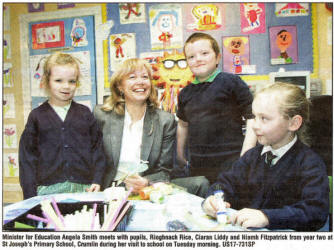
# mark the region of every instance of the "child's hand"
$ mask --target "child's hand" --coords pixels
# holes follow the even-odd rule
[[[244,208],[230,216],[229,220],[228,222],[242,226],[243,228],[254,227],[259,228],[266,227],[269,223],[267,216],[260,210],[254,209]]]
[[[125,185],[126,183],[126,187],[128,190],[132,187],[133,188],[132,192],[135,193],[139,193],[140,190],[145,187],[148,186],[149,181],[147,179],[142,177],[137,174],[134,175],[130,176],[128,176],[124,181]]]
[[[209,215],[215,218],[218,210],[218,205],[216,200],[214,196],[212,195],[211,195],[204,201],[203,208],[204,212]],[[225,201],[226,208],[230,208],[230,203],[226,202]]]
[[[88,192],[99,192],[100,190],[100,185],[98,184],[93,184],[88,188],[85,190]]]

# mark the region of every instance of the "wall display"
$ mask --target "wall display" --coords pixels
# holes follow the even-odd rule
[[[304,16],[310,15],[309,14],[309,4],[307,3],[276,3],[275,6],[275,12],[276,16],[281,17]]]
[[[265,33],[266,31],[266,27],[265,18],[266,14],[265,9],[265,4],[263,3],[241,3],[240,6],[241,28],[242,33],[247,34]]]
[[[11,42],[10,35],[8,34],[4,34],[3,37],[3,59],[6,60],[11,59]]]
[[[55,22],[45,23],[33,24],[32,27],[32,48],[35,49],[40,49],[56,47],[61,47],[65,46],[64,27],[64,21],[59,21]]]
[[[229,72],[235,74],[243,74],[245,73],[243,69],[244,66],[249,65],[250,58],[249,51],[249,37],[247,36],[239,36],[237,37],[223,37],[223,71],[225,72]]]
[[[138,3],[121,3],[119,4],[120,22],[121,24],[140,23],[144,23],[146,22],[145,5],[146,4]]]
[[[3,127],[3,147],[6,148],[17,148],[17,135],[16,124],[4,124]]]
[[[151,65],[157,64],[158,62],[159,57],[163,57],[163,52],[161,51],[159,52],[146,52],[140,53],[140,58],[147,60]],[[157,68],[154,65],[153,70]]]
[[[3,30],[5,31],[9,31],[10,29],[10,7],[5,5],[3,5]]]
[[[218,30],[216,29],[223,30],[224,28],[225,11],[224,4],[218,3],[210,3],[205,4],[187,4],[183,6],[183,12],[185,16],[186,23],[186,27],[188,30],[195,31]]]
[[[44,11],[44,3],[30,3],[26,4],[28,5],[28,12],[39,12]]]
[[[3,118],[15,118],[15,101],[14,94],[10,93],[11,94],[3,94]]]
[[[3,87],[10,88],[8,87],[13,87],[13,83],[12,68],[12,64],[7,62],[3,64]]]
[[[152,5],[149,10],[150,25],[151,43],[151,50],[157,50],[177,48],[182,48],[183,44],[183,33],[182,16],[182,12],[181,5],[175,4],[159,4],[155,5]]]
[[[76,52],[66,52],[73,56],[78,60],[80,69],[80,76],[79,83],[76,90],[75,96],[90,95],[91,93],[91,86],[92,84],[91,79],[90,56],[89,51],[80,51]],[[30,70],[31,96],[42,97],[46,97],[47,95],[43,85],[42,86],[41,80],[43,73],[43,69],[46,58],[51,54],[44,54],[42,55],[38,55],[30,56]]]
[[[297,30],[296,26],[274,26],[269,28],[270,44],[271,65],[280,64],[289,64],[298,62],[298,51],[297,34]]]
[[[18,177],[19,175],[18,158],[18,154],[16,153],[4,153],[3,156],[3,169],[4,177]]]
[[[86,46],[88,45],[87,34],[87,30],[86,25],[83,19],[79,18],[75,18],[72,25],[71,37],[72,41],[72,46],[75,47],[79,47]]]
[[[188,66],[186,61],[185,56],[182,52],[178,52],[177,50],[173,50],[173,52],[164,52],[163,57],[159,57],[157,63],[152,67],[156,70],[154,74],[154,79],[153,83],[160,89],[159,94],[160,108],[168,112],[175,113],[177,108],[178,96],[181,89],[191,83],[194,79],[193,74],[190,70]]]
[[[75,5],[75,3],[57,3],[57,8],[60,9],[69,8],[73,8]]]
[[[127,59],[136,57],[136,42],[135,33],[124,33],[122,34],[114,34],[110,35],[109,39],[110,57],[110,67],[111,71],[115,71],[120,64]]]

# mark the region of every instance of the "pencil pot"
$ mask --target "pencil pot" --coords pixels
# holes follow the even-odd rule
[[[44,218],[40,204],[39,204],[12,220],[4,224],[3,225],[3,230],[6,231],[55,231],[55,227],[48,227],[47,223],[32,219],[26,217],[28,214],[36,216],[42,218]],[[96,205],[96,214],[98,218],[95,222],[99,224],[95,228],[99,227],[99,228],[103,225],[105,217],[107,204],[101,201],[95,202],[92,201],[88,202],[62,203],[57,203],[60,212],[64,217],[67,215],[73,215],[83,210],[87,210],[93,209],[95,203]],[[128,210],[124,214],[123,218],[120,219],[117,225],[113,231],[125,231],[129,218],[132,207],[130,206]],[[90,223],[93,221],[91,219],[84,222],[84,218],[76,223]],[[94,231],[98,229],[88,230],[84,229],[78,229],[75,231]],[[73,231],[66,229],[61,231]]]

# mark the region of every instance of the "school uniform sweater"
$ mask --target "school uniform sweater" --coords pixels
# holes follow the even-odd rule
[[[103,149],[103,142],[102,133],[91,111],[85,106],[73,101],[64,122],[60,118],[48,102],[44,102],[42,105],[31,111],[26,125],[20,140],[19,151],[19,171],[20,183],[23,190],[24,199],[37,195],[37,186],[42,185],[49,185],[67,181],[84,184],[102,184],[102,178],[104,173],[106,161]]]
[[[235,163],[230,171],[221,174],[218,179],[217,183],[211,186],[208,195],[212,194],[215,189],[222,189],[225,194],[225,200],[231,203],[231,207],[238,210],[244,208],[249,208],[260,209],[268,218],[269,222],[268,229],[292,229],[302,231],[315,231],[322,227],[327,218],[329,209],[329,189],[328,178],[326,172],[326,168],[321,158],[307,146],[298,141],[280,158],[276,164],[270,167],[265,165],[264,158],[261,154],[263,146],[260,145],[248,151]]]

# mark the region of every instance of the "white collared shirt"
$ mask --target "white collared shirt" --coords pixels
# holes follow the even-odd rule
[[[64,121],[70,108],[72,101],[70,101],[70,103],[64,106],[57,106],[50,104],[50,101],[49,103],[50,105],[61,119],[64,123]]]
[[[285,145],[277,149],[274,149],[270,146],[264,146],[262,151],[261,154],[262,155],[267,152],[270,151],[272,151],[273,154],[277,156],[277,157],[272,160],[272,164],[271,166],[275,165],[280,158],[294,145],[297,140],[297,135],[295,135],[294,139],[292,141]]]
[[[132,122],[131,118],[125,107],[125,112],[123,132],[121,148],[120,155],[119,163],[124,162],[129,162],[140,163],[141,148],[142,142],[143,129],[145,113],[144,114],[142,118],[136,122]]]

